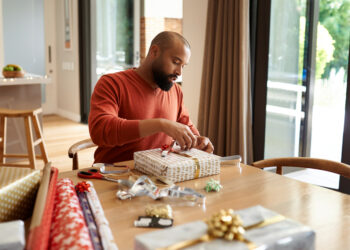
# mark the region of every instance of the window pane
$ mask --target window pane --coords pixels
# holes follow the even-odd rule
[[[271,0],[270,36],[267,93],[265,144],[265,158],[285,156],[298,156],[300,148],[300,130],[301,122],[304,117],[304,113],[302,109],[303,94],[307,89],[302,85],[304,52],[305,14],[306,4],[306,0]]]
[[[134,1],[124,0],[98,0],[96,3],[96,30],[97,38],[96,53],[97,67],[96,72],[98,76],[105,73],[118,71],[132,67],[133,63],[134,35],[134,29],[133,25],[134,21],[133,17]]]
[[[330,1],[328,0],[320,0],[319,15],[319,19],[317,31],[316,70],[312,121],[311,156],[339,161],[341,160],[345,106],[348,69],[349,54],[350,26],[349,22],[350,18],[350,0],[344,0]]]

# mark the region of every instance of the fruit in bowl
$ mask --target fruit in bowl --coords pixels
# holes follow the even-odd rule
[[[24,75],[24,73],[22,69],[19,65],[11,64],[9,64],[4,67],[2,72],[4,77],[7,78],[12,78],[23,77]]]

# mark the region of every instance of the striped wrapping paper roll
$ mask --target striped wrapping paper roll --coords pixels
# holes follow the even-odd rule
[[[67,178],[58,180],[57,185],[52,222],[51,226],[50,245],[50,249],[93,249],[87,226],[86,225],[81,207],[73,184],[71,180]]]
[[[77,193],[82,210],[87,224],[90,236],[93,246],[94,250],[103,250],[102,245],[95,221],[87,199],[87,194],[84,192],[79,192],[77,189]]]
[[[118,248],[114,241],[114,239],[108,222],[104,214],[104,212],[92,182],[89,181],[87,182],[90,186],[90,192],[85,192],[92,212],[94,216],[100,235],[102,243],[103,249],[108,250],[118,250]]]

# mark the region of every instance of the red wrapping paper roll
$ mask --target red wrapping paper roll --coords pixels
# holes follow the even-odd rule
[[[53,216],[52,220],[50,240],[50,249],[93,249],[87,226],[86,225],[85,221],[73,183],[70,179],[66,178],[64,179],[60,179],[57,183]]]

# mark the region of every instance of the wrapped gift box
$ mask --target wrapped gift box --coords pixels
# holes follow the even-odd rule
[[[287,250],[291,249],[306,250],[310,250],[315,248],[315,233],[310,228],[288,218],[262,227],[249,229],[244,233],[244,238],[255,244],[260,249],[282,249]],[[207,233],[207,226],[205,222],[201,221],[194,222],[167,229],[155,231],[148,233],[135,236],[135,249],[139,250],[150,249],[154,249],[171,246],[176,243],[182,242],[199,238]],[[260,206],[255,206],[249,208],[237,211],[243,221],[243,226],[247,227],[256,223],[273,218],[279,214]],[[215,239],[205,243],[200,243],[184,249],[199,249],[203,250],[216,249],[248,249],[247,244],[239,241],[228,241],[221,239]]]
[[[33,208],[35,200],[36,193],[39,186],[41,175],[40,170],[34,170],[25,168],[5,167],[0,167],[0,221],[6,221],[18,219],[25,219],[29,217],[32,213]]]
[[[0,250],[13,250],[24,249],[25,243],[25,233],[24,222],[20,220],[15,220],[17,221],[13,221],[0,223]]]
[[[169,154],[164,157],[161,156],[161,149],[150,149],[152,150],[140,151],[134,153],[135,168],[144,173],[157,176],[163,176],[174,182],[178,182],[221,173],[220,172],[220,161],[218,156],[196,149],[192,149],[187,151],[183,151],[179,153],[170,152]]]

